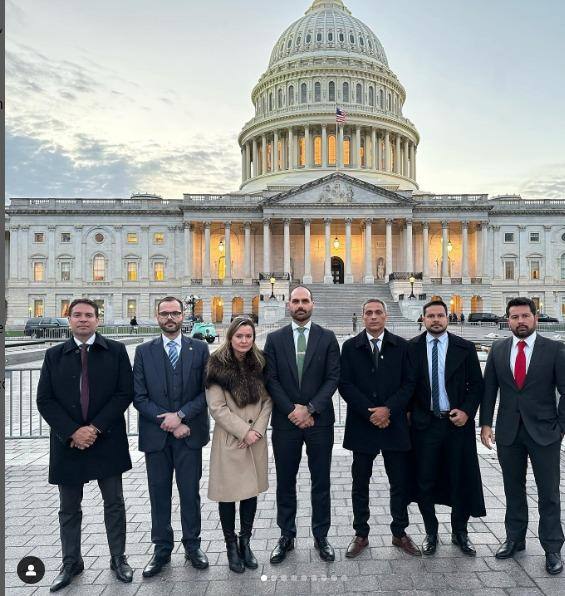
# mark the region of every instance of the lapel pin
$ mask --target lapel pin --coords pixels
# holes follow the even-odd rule
[[[189,351],[192,351],[193,349],[191,345],[189,348]]]

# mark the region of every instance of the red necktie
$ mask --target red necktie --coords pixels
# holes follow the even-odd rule
[[[81,355],[81,373],[80,396],[80,400],[83,420],[87,420],[89,401],[89,389],[88,366],[88,345],[83,343],[80,347]]]
[[[522,389],[526,378],[526,358],[525,351],[526,342],[523,340],[517,343],[518,351],[515,362],[514,373],[514,377],[516,384],[519,389]]]

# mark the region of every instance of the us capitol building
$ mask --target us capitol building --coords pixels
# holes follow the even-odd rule
[[[417,161],[420,136],[414,124],[403,114],[406,90],[390,68],[382,44],[369,27],[355,18],[341,0],[315,0],[302,18],[290,25],[275,43],[268,67],[251,93],[255,114],[239,134],[242,184],[237,192],[220,195],[185,194],[182,200],[169,200],[147,194],[118,199],[13,198],[6,212],[6,253],[8,325],[23,324],[29,316],[63,316],[72,297],[86,296],[99,302],[106,323],[124,323],[135,314],[140,322],[152,320],[156,300],[165,295],[195,296],[196,313],[217,322],[241,312],[259,312],[260,304],[271,296],[288,297],[289,286],[300,281],[313,286],[316,299],[338,309],[336,318],[360,311],[358,301],[374,294],[402,307],[410,293],[417,298],[441,296],[454,312],[503,312],[507,300],[520,294],[532,297],[546,313],[565,319],[565,200],[524,200],[520,196],[438,195],[420,192],[417,181]],[[345,314],[334,298],[338,295],[352,297]],[[346,112],[345,122],[336,124],[336,107]]]

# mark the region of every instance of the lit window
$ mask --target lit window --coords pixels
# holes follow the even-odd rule
[[[61,281],[70,281],[71,277],[71,263],[68,261],[62,261],[61,264],[60,275],[61,273]]]
[[[330,135],[328,138],[328,161],[329,165],[335,165],[336,163],[336,139],[335,135]]]
[[[96,255],[93,260],[93,281],[105,281],[105,258],[101,255]]]
[[[365,150],[364,143],[362,140],[362,144],[359,150],[359,162],[361,167],[362,167],[366,166],[365,161]]]
[[[315,138],[314,136],[314,165],[319,166],[323,165],[322,164],[322,139],[320,136],[316,136]]]
[[[267,171],[272,172],[273,168],[272,167],[272,143],[267,143]]]
[[[127,317],[130,319],[136,316],[137,306],[137,301],[134,299],[128,299],[127,304]]]
[[[284,162],[283,147],[283,143],[279,139],[278,144],[278,169],[280,170],[284,169]]]
[[[60,305],[60,316],[63,317],[67,317],[68,315],[68,311],[70,303],[70,300],[66,299],[65,300],[61,300]]]
[[[329,87],[329,101],[331,102],[335,102],[336,98],[335,91],[335,82],[331,81],[330,80]]]
[[[155,262],[153,267],[154,271],[154,280],[157,281],[164,281],[165,277],[165,266],[164,262]]]
[[[514,262],[513,260],[508,260],[506,261],[505,262],[505,279],[508,280],[513,280],[514,278],[515,273]]]
[[[540,233],[538,232],[530,232],[529,237],[529,241],[532,243],[539,243],[540,241]]]
[[[514,241],[514,233],[510,232],[505,232],[504,235],[504,242],[509,243],[515,242]]]
[[[165,244],[164,243],[165,238],[163,232],[155,232],[153,236],[153,243],[159,245]]]
[[[40,317],[44,316],[44,303],[43,299],[35,299],[34,301],[33,312],[33,316],[36,317]]]
[[[39,232],[34,234],[34,242],[37,243],[43,243],[45,239],[45,236],[43,232]]]
[[[34,262],[33,265],[33,280],[36,281],[44,281],[44,275],[45,271],[43,262]]]
[[[128,232],[127,235],[127,243],[132,244],[137,244],[138,242],[138,237],[137,233],[133,232]]]
[[[350,166],[350,150],[351,146],[350,139],[349,137],[345,137],[343,143],[343,165],[346,166]]]
[[[540,264],[539,260],[534,260],[530,261],[530,279],[535,280],[539,280],[540,278]]]
[[[306,162],[306,152],[305,139],[303,136],[299,138],[299,166],[300,166],[304,167]]]
[[[138,277],[138,267],[137,262],[133,261],[131,261],[127,263],[127,280],[130,281],[137,281]]]
[[[71,234],[68,232],[62,232],[60,238],[61,243],[69,243],[71,240]]]

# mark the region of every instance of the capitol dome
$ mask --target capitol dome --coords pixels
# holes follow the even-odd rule
[[[251,192],[273,189],[280,190],[300,185],[338,170],[368,182],[394,190],[414,190],[418,188],[416,181],[416,151],[420,138],[415,127],[402,113],[406,95],[404,88],[390,68],[383,46],[373,31],[353,15],[341,0],[315,0],[303,16],[289,26],[278,39],[272,51],[268,68],[252,91],[252,100],[255,110],[255,117],[245,124],[239,138],[242,155],[242,191]],[[344,112],[344,121],[336,124],[336,111]]]

